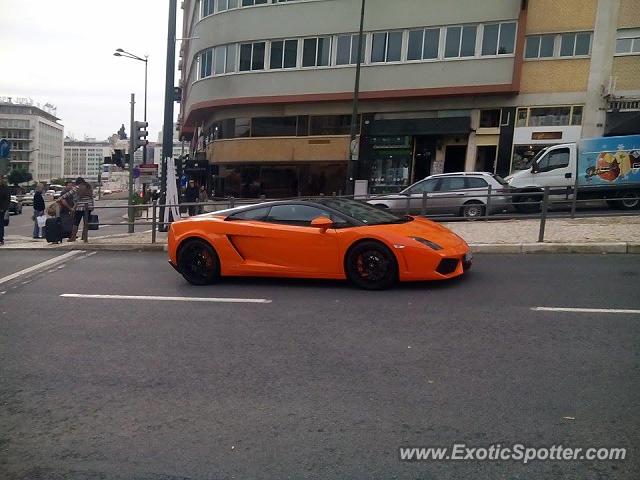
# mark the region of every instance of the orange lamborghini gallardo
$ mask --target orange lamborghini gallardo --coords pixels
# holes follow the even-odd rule
[[[323,199],[279,201],[268,202],[210,213],[175,222],[170,227],[168,238],[169,262],[188,282],[198,285],[210,284],[224,276],[258,276],[333,279],[348,279],[358,286],[367,289],[382,289],[390,287],[397,281],[408,281],[450,279],[461,275],[471,267],[472,255],[465,241],[443,226],[420,217],[399,217],[359,201],[327,197]]]

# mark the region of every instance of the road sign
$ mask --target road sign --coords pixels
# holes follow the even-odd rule
[[[159,164],[142,164],[138,166],[139,172],[139,178],[142,183],[152,183],[158,179],[158,170]]]

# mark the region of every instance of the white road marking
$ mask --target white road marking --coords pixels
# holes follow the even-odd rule
[[[61,294],[60,297],[71,298],[106,299],[123,300],[156,301],[198,302],[223,303],[252,303],[263,304],[272,303],[272,300],[268,299],[252,298],[237,298],[193,297],[176,297],[154,296],[142,296],[120,295],[86,294]]]
[[[559,307],[532,307],[531,310],[536,311],[564,312],[585,313],[602,313],[625,314],[640,314],[640,310],[628,309],[614,309],[592,308],[581,308]]]
[[[80,250],[76,250],[68,252],[27,268],[17,272],[4,277],[0,278],[0,284],[3,284],[27,274],[37,271],[42,270],[65,261],[84,252]]]

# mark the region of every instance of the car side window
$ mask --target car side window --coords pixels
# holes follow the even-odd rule
[[[542,158],[538,164],[537,172],[546,172],[561,168],[567,167],[569,165],[569,161],[570,153],[568,148],[562,148],[550,152]]]
[[[439,189],[439,191],[443,192],[459,190],[465,189],[465,177],[446,177],[441,179],[441,183]]]
[[[323,216],[330,217],[329,213],[319,208],[307,205],[295,204],[288,205],[276,205],[271,208],[267,221],[275,223],[279,223],[297,226],[310,226],[311,221],[318,216]]]
[[[410,190],[406,193],[413,194],[420,194],[424,192],[430,193],[434,191],[438,181],[438,179],[429,179],[431,180],[426,180],[419,183],[410,188]]]
[[[466,188],[473,189],[481,189],[486,188],[488,187],[488,183],[483,178],[475,177],[467,177],[466,179],[465,177]]]
[[[248,220],[261,221],[267,218],[269,211],[270,207],[263,207],[242,211],[237,213],[229,216],[227,220]]]

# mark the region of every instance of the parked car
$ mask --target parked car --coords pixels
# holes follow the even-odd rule
[[[424,218],[406,216],[401,218],[358,201],[328,197],[324,199],[277,201],[233,208],[174,222],[170,226],[168,237],[168,252],[171,265],[190,283],[198,285],[213,283],[223,276],[254,276],[333,279],[348,279],[361,288],[378,289],[390,287],[397,281],[443,280],[461,276],[471,267],[472,255],[464,240],[441,225]]]
[[[35,191],[32,190],[32,191],[21,196],[18,196],[18,199],[23,206],[29,206],[33,205]]]
[[[511,209],[511,197],[498,195],[510,192],[510,188],[506,181],[497,175],[485,172],[459,172],[434,175],[427,177],[396,194],[381,196],[368,200],[369,204],[399,212],[407,212],[407,203],[409,203],[409,213],[421,213],[423,205],[423,193],[427,194],[425,213],[429,215],[448,215],[459,216],[471,219],[483,216],[486,211],[488,187],[491,186],[492,192],[489,215]]]
[[[11,213],[18,215],[22,213],[22,205],[15,195],[11,195],[9,211]]]

